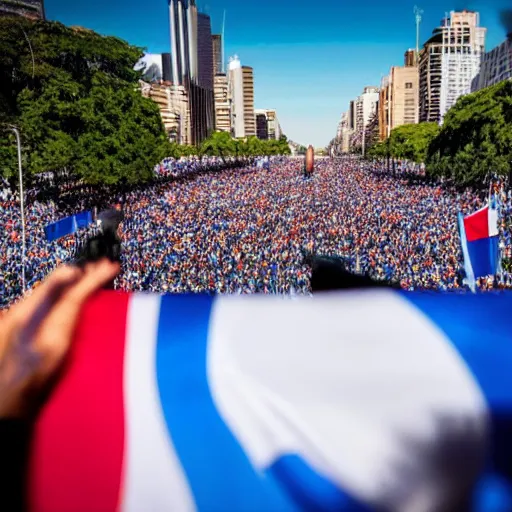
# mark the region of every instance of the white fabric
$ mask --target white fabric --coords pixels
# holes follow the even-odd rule
[[[494,209],[489,207],[488,210],[488,223],[489,235],[490,237],[497,236],[499,235],[498,222],[498,213],[497,209]]]
[[[450,343],[434,324],[404,298],[393,291],[343,292],[335,301],[327,295],[290,301],[254,296],[241,301],[235,297],[220,297],[214,302],[209,333],[208,376],[214,401],[224,419],[257,467],[266,468],[284,454],[299,454],[315,469],[354,497],[369,503],[378,503],[394,511],[430,512],[449,501],[454,485],[451,475],[455,475],[463,486],[471,479],[485,445],[487,413],[485,401],[471,374]],[[443,456],[450,441],[461,438],[466,442],[462,451],[447,460]]]
[[[160,296],[138,294],[131,296],[128,313],[124,376],[125,410],[125,454],[122,489],[122,511],[127,512],[155,512],[174,511],[185,512],[194,511],[196,507],[185,475],[171,440],[161,408],[155,366],[155,355],[160,303]]]

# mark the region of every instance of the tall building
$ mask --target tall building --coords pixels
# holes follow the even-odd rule
[[[414,65],[414,59],[408,51],[405,55],[405,67],[396,66],[392,67],[389,75],[383,78],[380,91],[379,102],[379,137],[381,141],[390,136],[391,131],[399,126],[406,124],[417,124],[419,121],[419,74],[418,67]],[[411,51],[413,56],[415,52]]]
[[[441,21],[441,26],[435,29],[432,36],[425,44],[419,58],[420,88],[420,121],[436,122],[441,123],[445,114],[455,103],[459,97],[471,92],[471,85],[474,78],[479,73],[485,45],[486,29],[479,26],[479,13],[465,10],[460,12],[453,11]]]
[[[484,55],[480,71],[473,81],[472,88],[472,92],[491,86],[508,79],[512,79],[512,32],[503,43]]]
[[[356,113],[355,100],[351,100],[349,105],[348,120],[348,126],[351,130],[355,130],[356,124]]]
[[[0,16],[11,15],[16,15],[25,17],[31,19],[45,19],[44,0],[0,0]]]
[[[168,82],[172,82],[172,65],[171,54],[169,53],[163,53],[162,56],[162,75],[163,81]]]
[[[171,39],[171,57],[173,84],[184,86],[189,94],[190,99],[189,103],[192,135],[192,144],[198,144],[210,135],[214,128],[213,54],[212,49],[211,23],[208,15],[198,13],[194,0],[169,0],[170,29]]]
[[[159,107],[163,123],[169,140],[182,144],[191,144],[192,139],[189,98],[188,92],[184,86],[170,84],[169,82],[165,83],[149,83],[142,81],[140,83],[142,95],[153,100]]]
[[[227,74],[216,74],[214,80],[215,115],[215,129],[218,131],[224,131],[232,134],[232,103],[230,97]]]
[[[353,134],[353,128],[350,127],[350,111],[342,114],[341,119],[339,124],[337,137],[339,141],[339,150],[343,153],[350,153],[350,141]]]
[[[408,67],[415,66],[416,64],[416,51],[412,49],[410,49],[405,52],[404,59],[404,65]]]
[[[218,34],[212,36],[213,49],[213,53],[214,75],[223,73],[223,60],[222,39],[222,35]]]
[[[255,110],[256,120],[256,134],[259,140],[268,140],[269,137],[268,132],[268,122],[266,112],[267,111]]]
[[[376,113],[379,97],[379,88],[371,86],[364,88],[363,93],[359,96],[355,102],[355,130],[360,133],[368,124],[371,118]]]
[[[198,12],[198,31],[197,35],[198,39],[198,52],[197,56],[198,60],[198,84],[199,86],[209,90],[213,90],[214,64],[212,48],[213,48],[213,42],[211,30],[211,21],[209,16]]]
[[[230,58],[229,65],[229,75],[228,79],[229,89],[229,96],[232,102],[232,132],[234,137],[239,138],[245,137],[244,103],[244,86],[242,68],[239,58],[236,56]]]
[[[254,77],[253,68],[248,66],[242,66],[243,86],[244,115],[245,137],[256,136],[256,126],[254,104]]]
[[[276,109],[256,109],[255,111],[257,130],[258,133],[258,116],[263,116],[265,120],[265,139],[272,140],[279,140],[282,135],[281,127],[278,118]],[[261,126],[263,126],[263,121],[260,120]],[[257,134],[258,138],[262,138]]]
[[[230,57],[228,78],[229,90],[229,96],[232,102],[232,132],[235,138],[244,138],[256,135],[256,123],[254,105],[254,81],[253,68],[246,66],[242,66],[238,56]]]

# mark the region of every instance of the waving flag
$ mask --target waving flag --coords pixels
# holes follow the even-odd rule
[[[498,214],[495,205],[491,204],[466,217],[459,213],[459,225],[466,277],[467,285],[475,292],[477,278],[496,274],[499,266],[499,243]]]
[[[92,212],[89,211],[76,214],[62,219],[58,221],[45,226],[45,236],[48,241],[54,241],[65,236],[73,234],[80,229],[88,226],[92,221]]]
[[[34,432],[29,488],[30,508],[35,511],[218,511],[371,510],[414,511],[457,510],[460,491],[474,487],[473,510],[512,510],[510,487],[512,451],[512,332],[509,320],[512,295],[409,294],[381,289],[321,295],[289,301],[266,296],[157,296],[103,292],[84,311],[66,372],[41,414]]]

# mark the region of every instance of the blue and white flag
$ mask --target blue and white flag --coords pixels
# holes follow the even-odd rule
[[[158,296],[104,292],[91,301],[83,313],[65,373],[38,419],[34,433],[29,484],[31,509],[37,511],[276,511],[425,511],[458,510],[467,495],[473,511],[512,511],[512,329],[510,325],[512,295],[405,293],[388,290],[334,293],[290,300],[264,296]]]

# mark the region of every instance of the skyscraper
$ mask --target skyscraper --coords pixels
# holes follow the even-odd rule
[[[222,37],[219,33],[215,35],[212,35],[213,50],[213,54],[214,74],[220,74],[223,72],[222,51]]]
[[[228,80],[229,86],[229,96],[232,102],[232,127],[234,137],[239,138],[245,137],[244,103],[244,85],[242,67],[239,58],[236,56],[230,58],[229,65],[229,76]]]
[[[255,110],[256,120],[256,127],[257,135],[258,139],[263,140],[268,140],[268,122],[265,110]]]
[[[190,96],[190,101],[192,133],[192,143],[197,144],[207,138],[214,128],[213,56],[212,49],[211,23],[209,16],[198,12],[194,0],[169,0],[172,75],[174,85],[184,85]]]
[[[425,44],[419,59],[420,89],[420,121],[442,122],[445,114],[455,103],[460,96],[470,93],[472,81],[479,72],[482,59],[484,53],[486,29],[479,26],[479,13],[464,10],[460,12],[453,11],[441,21],[441,26],[435,29],[432,36]]]
[[[254,77],[253,68],[248,66],[242,66],[243,84],[244,117],[245,135],[247,137],[256,135],[256,124],[254,108]]]
[[[512,32],[505,41],[484,55],[480,72],[475,78],[472,83],[472,90],[473,92],[496,84],[507,79],[512,79]]]
[[[418,67],[413,63],[415,62],[413,49],[405,53],[405,66],[393,66],[389,75],[382,80],[379,99],[379,137],[381,141],[389,137],[392,130],[399,126],[406,124],[415,124],[419,122],[419,78]]]
[[[215,74],[214,83],[215,107],[215,129],[218,131],[224,131],[231,134],[232,130],[232,122],[231,101],[228,84],[228,80],[225,73]]]
[[[212,49],[213,45],[211,29],[211,21],[209,16],[198,12],[197,19],[198,19],[197,44],[197,48],[198,52],[197,56],[198,68],[198,85],[209,90],[213,90],[214,65]]]
[[[44,0],[0,0],[0,16],[7,15],[17,15],[32,19],[45,19]]]

